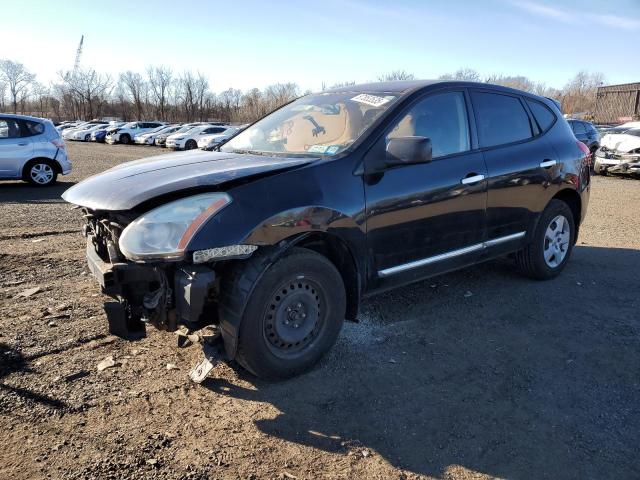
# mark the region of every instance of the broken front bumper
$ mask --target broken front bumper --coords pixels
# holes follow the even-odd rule
[[[118,301],[105,304],[110,333],[125,338],[138,338],[144,335],[145,323],[151,323],[162,329],[174,331],[179,323],[193,329],[212,322],[216,318],[205,318],[205,307],[215,295],[215,272],[205,265],[175,264],[165,264],[149,265],[130,262],[112,263],[103,260],[95,250],[92,239],[88,238],[86,256],[89,269],[100,285],[103,292]]]
[[[609,172],[616,173],[621,173],[636,174],[640,173],[640,154],[622,154],[609,151],[605,152],[599,149],[596,153],[595,162],[599,167],[604,168]]]

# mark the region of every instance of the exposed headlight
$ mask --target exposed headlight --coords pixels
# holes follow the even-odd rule
[[[230,196],[224,193],[216,193],[201,194],[174,201],[156,208],[142,215],[125,228],[119,240],[119,246],[121,251],[128,259],[141,261],[149,259],[179,260],[183,258],[186,246],[205,221],[217,213],[232,201]]]

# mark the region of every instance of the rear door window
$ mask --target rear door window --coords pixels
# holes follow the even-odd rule
[[[19,124],[16,120],[12,119],[0,119],[0,139],[15,138],[21,137],[21,133]]]
[[[477,125],[480,147],[489,147],[521,141],[533,137],[532,128],[528,114],[518,97],[495,93],[471,91],[471,96]]]
[[[581,122],[572,122],[572,128],[575,134],[586,134],[586,131],[583,123]]]
[[[541,103],[535,100],[527,99],[526,101],[530,108],[541,131],[545,132],[552,126],[556,119],[555,114],[547,107]]]
[[[38,122],[26,120],[21,122],[23,125],[23,136],[33,136],[38,135],[44,133],[44,125]]]

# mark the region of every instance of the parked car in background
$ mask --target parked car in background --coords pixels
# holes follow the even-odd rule
[[[75,121],[66,121],[68,122],[63,122],[55,128],[60,132],[62,132],[67,129],[76,127],[85,122]]]
[[[221,143],[227,140],[235,135],[240,132],[242,128],[236,126],[226,127],[221,133],[208,134],[201,136],[198,140],[198,148],[209,151],[212,150]],[[225,127],[216,127],[219,128],[223,128]]]
[[[0,179],[21,179],[37,186],[47,186],[55,183],[59,175],[65,175],[71,172],[71,164],[67,157],[64,141],[50,120],[28,116],[0,114]]]
[[[166,147],[176,150],[188,150],[198,148],[198,141],[203,135],[219,134],[224,132],[229,127],[221,126],[214,126],[210,124],[202,124],[194,127],[182,133],[176,133],[168,137],[166,141]]]
[[[601,138],[599,132],[593,124],[587,121],[582,120],[568,119],[568,122],[577,139],[587,146],[593,155],[599,147]]]
[[[76,131],[85,130],[93,127],[97,125],[108,125],[108,122],[100,120],[93,120],[91,121],[83,122],[71,128],[65,129],[62,133],[63,139],[71,139]]]
[[[93,132],[101,130],[105,130],[111,126],[108,124],[100,124],[96,125],[88,126],[74,129],[68,138],[68,139],[78,141],[90,141]]]
[[[608,134],[603,137],[602,141],[602,145],[596,153],[594,161],[594,173],[604,175],[608,173],[617,173],[640,174],[640,128],[632,128],[626,130],[622,133]]]
[[[167,134],[167,136],[175,132],[181,128],[181,125],[164,125],[162,126],[144,133],[139,134],[135,136],[134,141],[136,144],[147,145],[154,145],[156,139],[158,135],[162,135]]]
[[[144,133],[164,125],[166,125],[162,122],[141,122],[130,122],[118,127],[108,130],[105,139],[106,143],[114,144],[118,143],[125,144],[131,144],[136,134]]]
[[[258,121],[221,146],[219,152],[189,152],[124,164],[78,183],[63,194],[65,200],[82,208],[88,265],[105,293],[117,299],[106,309],[111,332],[125,336],[142,332],[148,323],[175,330],[176,323],[194,327],[217,323],[227,358],[234,359],[257,376],[274,379],[291,377],[311,368],[335,343],[345,318],[355,320],[362,297],[505,255],[512,255],[523,274],[542,281],[557,276],[567,265],[588,205],[590,188],[589,149],[577,140],[554,102],[542,97],[497,85],[447,81],[399,81],[346,87],[303,96]]]
[[[202,125],[200,123],[191,123],[187,124],[182,124],[177,130],[171,133],[159,133],[156,137],[154,144],[161,147],[166,147],[166,141],[168,137],[174,134],[183,133],[187,131],[196,126]]]
[[[101,130],[96,130],[91,133],[91,141],[100,143],[104,143],[108,131],[124,125],[127,122],[120,122],[114,121],[116,122],[110,122],[108,126]]]

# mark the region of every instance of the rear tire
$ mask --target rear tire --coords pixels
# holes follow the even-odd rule
[[[85,135],[84,140],[85,142],[89,142],[91,137],[90,134],[86,134],[88,135]]]
[[[58,174],[56,166],[52,161],[44,159],[37,159],[31,161],[25,166],[23,179],[33,185],[41,187],[49,186],[56,183]]]
[[[522,273],[534,279],[543,280],[554,278],[563,270],[572,252],[576,230],[572,211],[566,203],[560,200],[552,199],[541,215],[530,243],[522,249],[516,253],[516,264]]]
[[[221,304],[221,317],[238,311],[238,305],[243,306],[236,358],[239,364],[258,377],[276,380],[289,378],[308,370],[328,351],[335,342],[343,323],[346,309],[346,294],[341,275],[329,260],[316,252],[301,248],[292,248],[290,252],[268,267],[260,266],[260,259],[249,259],[246,265],[239,265],[240,271],[230,275],[222,285]]]

